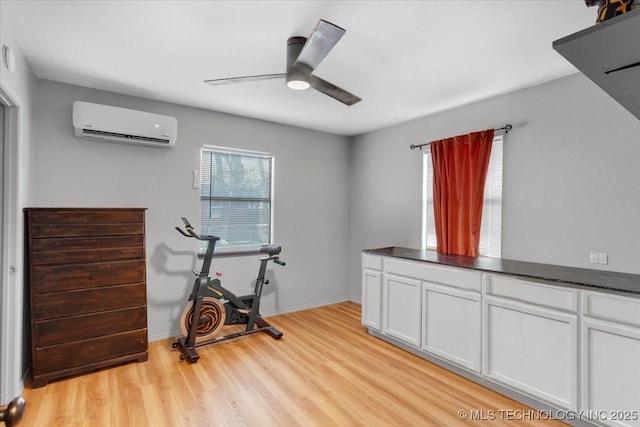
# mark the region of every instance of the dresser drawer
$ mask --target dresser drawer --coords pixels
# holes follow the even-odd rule
[[[83,264],[78,264],[55,266],[32,266],[31,288],[35,294],[41,293],[115,285],[131,283],[144,282],[146,277],[145,272],[146,260],[142,260]]]
[[[57,237],[108,236],[144,235],[144,211],[140,210],[98,209],[60,209],[54,210],[43,209],[29,211],[30,231],[30,239]]]
[[[34,305],[32,314],[35,321],[58,318],[65,316],[71,316],[102,311],[146,305],[146,287],[144,282],[133,284],[112,286],[94,289],[87,289],[41,294],[37,294],[33,296]]]
[[[39,238],[54,237],[70,237],[93,236],[112,236],[136,234],[140,235],[144,234],[144,224],[76,224],[72,225],[58,224],[50,224],[36,225],[32,226],[32,233],[31,238],[35,239]]]
[[[33,339],[35,347],[43,347],[72,341],[83,340],[133,330],[146,328],[146,307],[140,307],[128,308],[49,320],[35,322]]]
[[[84,340],[65,343],[35,349],[35,362],[33,366],[33,375],[35,376],[85,365],[136,353],[147,352],[147,328]]]
[[[81,250],[67,251],[41,252],[36,255],[32,265],[57,265],[70,264],[91,263],[111,261],[138,260],[145,257],[144,247],[140,246],[138,247],[110,248],[106,249]]]
[[[128,235],[126,236],[81,237],[77,238],[40,238],[32,240],[30,248],[37,259],[42,252],[63,251],[69,251],[90,250],[111,248],[144,247],[144,235]]]
[[[72,208],[66,209],[62,208],[50,209],[43,208],[30,210],[30,222],[34,225],[65,224],[70,225],[86,224],[90,225],[97,224],[119,224],[144,223],[144,209],[112,209],[108,208],[102,209],[97,208],[93,209]]]

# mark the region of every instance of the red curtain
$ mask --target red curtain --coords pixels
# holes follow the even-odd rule
[[[479,242],[485,183],[494,134],[494,129],[487,130],[431,142],[430,146],[433,168],[434,215],[437,241],[437,251],[441,253],[474,256],[479,256]]]

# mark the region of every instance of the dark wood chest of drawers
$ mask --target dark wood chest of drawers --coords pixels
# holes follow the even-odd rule
[[[27,254],[31,311],[32,383],[35,388],[45,385],[52,379],[73,375],[130,361],[144,361],[148,359],[146,289],[145,209],[59,208],[26,208],[25,212],[27,240]]]

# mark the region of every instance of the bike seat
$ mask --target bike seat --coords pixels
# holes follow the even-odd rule
[[[220,239],[221,238],[216,236],[210,235],[202,235],[204,236],[200,236],[199,240],[208,241],[219,241]]]
[[[273,245],[264,246],[259,249],[260,254],[261,253],[265,253],[271,256],[279,254],[281,251],[281,246],[279,245],[271,244]]]

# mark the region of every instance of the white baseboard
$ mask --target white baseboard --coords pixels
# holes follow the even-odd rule
[[[262,313],[262,317],[267,317],[291,313],[304,310],[312,309],[344,302],[350,301],[351,300],[348,297],[342,298],[332,300],[328,300],[323,302],[315,303],[293,307],[285,310],[279,310],[274,312],[270,312]]]

